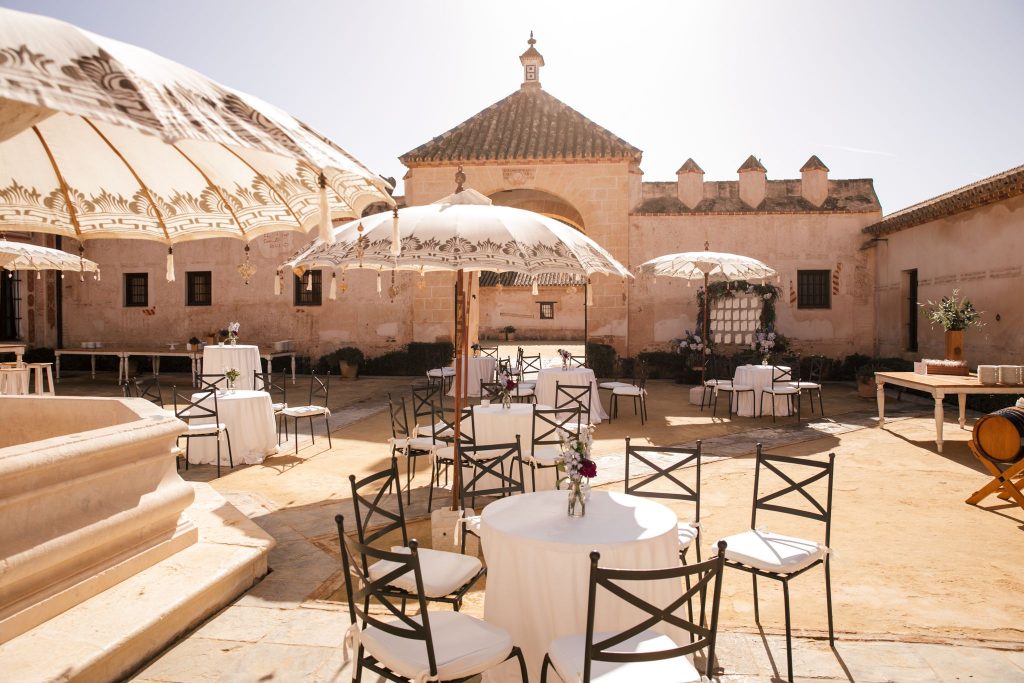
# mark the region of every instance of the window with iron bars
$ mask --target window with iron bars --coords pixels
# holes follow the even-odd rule
[[[797,274],[797,309],[831,309],[831,270],[800,270]]]
[[[148,307],[148,273],[124,273],[124,307]]]
[[[212,306],[212,271],[194,271],[186,273],[187,291],[186,306]]]
[[[294,276],[294,306],[317,306],[322,305],[322,273],[319,269],[305,272],[302,277]],[[312,283],[312,289],[308,288],[310,280]]]

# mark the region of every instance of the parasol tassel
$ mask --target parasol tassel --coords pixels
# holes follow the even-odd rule
[[[36,270],[37,274],[36,280],[37,278],[37,280],[41,279],[41,271]],[[13,277],[13,271],[8,275],[11,277]]]
[[[313,289],[313,280],[312,273],[310,273],[307,279],[307,282],[306,291],[312,291]]]
[[[536,276],[533,279],[531,291],[532,296],[539,296],[539,290]]]
[[[275,275],[274,284],[274,295],[277,296],[281,295],[282,291],[282,275],[280,271],[277,271]]]
[[[166,262],[166,282],[175,282],[174,262],[173,247],[169,247]]]
[[[592,285],[588,282],[587,285],[586,306],[591,307],[594,305],[593,294],[593,289]]]
[[[378,295],[382,294],[382,282],[380,272],[378,272],[376,279],[376,288]]]
[[[332,273],[331,279],[331,283],[329,293],[329,299],[333,301],[337,299],[337,287],[336,274]]]
[[[94,279],[98,282],[99,281],[101,281],[101,273],[100,268],[97,267],[96,272],[95,270],[95,275]]]
[[[334,238],[330,215],[330,210],[327,191],[327,184],[325,175],[321,172],[319,176],[319,210],[320,216],[318,237],[324,242],[328,244],[334,244]]]
[[[397,207],[393,209],[391,244],[390,254],[393,256],[399,256],[401,253],[401,245],[399,229],[399,221],[398,210]]]

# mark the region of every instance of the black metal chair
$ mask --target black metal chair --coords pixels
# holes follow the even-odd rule
[[[295,435],[295,454],[298,455],[298,443],[299,439],[298,428],[299,419],[308,418],[310,427],[310,434],[314,445],[315,439],[313,417],[323,416],[325,421],[325,428],[329,442],[329,448],[332,447],[331,435],[329,423],[330,411],[328,407],[330,371],[326,375],[326,380],[322,380],[315,373],[311,377],[309,403],[303,406],[289,406],[282,411],[283,420],[290,418],[294,419]]]
[[[159,377],[154,375],[141,380],[133,377],[130,382],[134,396],[145,399],[162,408],[165,406],[162,395],[162,389],[160,384]]]
[[[581,356],[571,355],[569,361],[569,368],[587,368],[586,356]]]
[[[352,681],[360,682],[364,668],[391,681],[418,681],[427,673],[429,680],[466,681],[512,657],[518,660],[523,683],[527,681],[526,664],[520,649],[503,629],[459,612],[429,612],[425,593],[429,592],[426,556],[430,551],[419,548],[415,540],[409,542],[407,552],[384,551],[346,536],[343,515],[336,515],[351,628],[358,636]],[[410,580],[418,609],[417,617],[405,615],[405,607],[410,595],[395,595],[392,585],[395,580]],[[373,572],[372,567],[386,566],[386,571]]]
[[[416,458],[422,455],[429,457],[435,446],[434,436],[419,436],[418,431],[418,426],[414,428],[417,433],[410,431],[404,395],[396,402],[390,393],[387,393],[392,435],[390,442],[392,449],[392,458],[397,457],[398,452],[406,456],[407,468],[407,502],[411,503],[411,484],[415,471]],[[428,429],[433,430],[431,425]]]
[[[542,363],[540,354],[534,355],[524,355],[521,357],[520,368],[521,368],[520,379],[521,384],[525,383],[531,386],[535,384],[540,370],[542,369]],[[527,377],[527,375],[532,375],[532,377]]]
[[[716,556],[704,562],[661,569],[625,569],[599,567],[600,553],[592,550],[588,598],[586,633],[560,637],[551,643],[542,663],[540,683],[546,683],[549,666],[563,682],[589,683],[593,680],[644,681],[702,681],[702,672],[709,680],[713,675],[725,544],[720,541]],[[619,600],[643,614],[636,623],[628,628],[615,631],[597,632],[596,626],[601,620],[597,612],[617,605]],[[630,584],[641,590],[651,582],[686,579],[688,589],[665,605],[655,604],[631,591]],[[661,632],[668,627],[684,631],[689,635],[689,642],[684,644]],[[706,649],[703,671],[699,671],[689,656]],[[687,608],[687,618],[680,612],[684,604]],[[710,610],[706,607],[708,594],[711,598]],[[598,588],[603,592],[598,603]],[[692,616],[695,612],[700,616],[696,621]],[[652,627],[664,625],[657,631]]]
[[[812,415],[815,412],[814,407],[814,402],[815,394],[817,397],[821,416],[825,416],[822,395],[822,387],[821,383],[828,360],[822,356],[812,356],[810,361],[807,375],[805,379],[802,372],[794,378],[791,384],[802,393],[807,392]]]
[[[179,393],[176,387],[172,387],[175,417],[187,423],[188,431],[178,437],[186,439],[185,460],[185,470],[189,468],[190,443],[193,438],[215,438],[217,451],[216,461],[217,477],[221,477],[221,459],[220,436],[223,432],[227,441],[229,460],[229,465],[233,470],[233,458],[229,430],[219,419],[216,389],[202,389],[194,392],[187,397]]]
[[[287,426],[286,422],[283,418],[282,413],[288,407],[287,398],[287,374],[282,370],[280,382],[274,382],[272,373],[254,369],[253,386],[255,390],[267,392],[271,396],[272,410],[275,418],[278,435],[278,441],[280,445],[282,425]],[[287,431],[284,436],[288,438]]]
[[[503,385],[495,381],[490,381],[480,380],[480,387],[479,396],[481,400],[487,400],[493,402],[500,402],[502,393],[504,389]]]
[[[202,390],[214,389],[223,390],[227,388],[227,377],[222,373],[218,374],[198,374],[196,377],[198,388]]]
[[[436,446],[433,453],[433,461],[428,499],[428,513],[432,510],[433,493],[435,485],[440,486],[440,476],[443,468],[445,475],[445,482],[447,486],[449,479],[449,469],[454,465],[455,459],[454,444],[444,446]],[[468,446],[474,445],[473,416],[473,406],[465,406],[460,417],[460,427],[459,440],[461,445]],[[436,439],[445,441],[450,444],[454,439],[455,417],[450,422],[444,414],[435,412],[434,417],[434,431]],[[468,422],[470,429],[464,429]],[[439,435],[447,435],[443,437]]]
[[[694,511],[692,521],[678,523],[680,547],[685,562],[688,549],[695,546],[697,562],[701,561],[700,536],[701,444],[701,440],[697,440],[695,448],[650,446],[632,446],[630,437],[626,437],[625,493],[638,496],[693,503]],[[656,456],[671,456],[671,463],[658,462]],[[651,471],[636,475],[636,465]],[[675,488],[669,491],[661,486],[666,483],[674,484]],[[683,476],[692,472],[690,476]]]
[[[404,515],[397,459],[392,457],[389,468],[359,480],[353,475],[349,476],[355,513],[357,538],[361,544],[370,545],[396,531],[401,531],[401,548],[409,547],[409,539]],[[451,604],[457,612],[460,608],[465,594],[486,572],[479,560],[456,553],[438,550],[421,550],[422,580],[425,585],[418,589],[416,577],[410,574],[395,575],[382,589],[388,594],[402,598],[421,596],[430,601]],[[374,581],[392,572],[386,564],[368,566],[369,577]],[[393,490],[396,494],[396,507],[391,509],[385,506],[384,497]],[[389,548],[400,544],[388,541]]]
[[[427,426],[431,424],[436,411],[444,412],[445,408],[444,401],[445,391],[443,386],[437,383],[418,384],[414,383],[411,388],[412,408],[412,415],[415,425]]]
[[[479,350],[481,357],[488,357],[493,358],[497,360],[498,356],[499,347],[496,346],[492,347],[485,347],[481,346]]]
[[[501,498],[525,492],[520,435],[516,435],[515,443],[462,446],[458,447],[463,473],[460,479],[459,499],[464,515],[462,519],[461,552],[465,553],[466,535],[470,534],[479,538],[480,518],[479,514],[470,514],[475,508],[477,495],[484,498]],[[468,469],[472,472],[468,475],[464,471]]]
[[[761,444],[757,444],[754,490],[750,530],[727,537],[726,565],[752,574],[755,622],[760,626],[757,584],[758,576],[782,582],[785,616],[788,680],[793,682],[789,581],[820,565],[824,565],[826,597],[830,645],[835,645],[832,607],[829,550],[835,453],[829,453],[827,462],[806,457],[763,454]],[[758,510],[811,519],[824,524],[824,543],[757,530]],[[759,495],[764,473],[781,481],[767,493]],[[819,480],[826,489],[824,504],[808,487]],[[780,502],[787,496],[792,496],[793,505]]]
[[[562,384],[556,381],[555,408],[578,408],[581,425],[591,425],[592,384],[578,385]]]
[[[618,403],[620,397],[632,398],[634,407],[634,413],[640,415],[642,426],[647,418],[646,399],[647,392],[646,387],[647,378],[646,369],[643,371],[638,373],[634,384],[614,387],[612,390],[611,400],[608,412],[610,425],[613,417],[618,417]]]
[[[787,408],[790,414],[795,414],[798,424],[800,420],[800,400],[801,392],[792,384],[793,374],[799,375],[799,362],[797,361],[792,368],[772,365],[772,382],[770,386],[762,389],[758,409],[758,414],[763,417],[764,400],[766,396],[770,398],[773,422],[776,418],[776,398],[786,398]]]
[[[527,461],[531,471],[531,480],[532,490],[536,492],[536,470],[557,468],[563,459],[561,447],[563,434],[578,437],[581,426],[580,409],[575,406],[568,409],[540,409],[534,406],[530,456]]]

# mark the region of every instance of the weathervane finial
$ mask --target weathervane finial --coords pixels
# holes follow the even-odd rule
[[[463,186],[466,180],[466,176],[463,170],[462,165],[459,165],[457,171],[455,175],[455,180],[457,185],[456,189],[456,193],[460,193],[464,190]]]

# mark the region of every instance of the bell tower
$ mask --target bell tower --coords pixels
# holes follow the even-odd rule
[[[520,57],[521,64],[523,65],[524,73],[522,87],[524,88],[531,87],[540,88],[539,71],[544,65],[544,60],[542,55],[538,52],[534,46],[536,41],[531,30],[528,42],[529,47]]]

